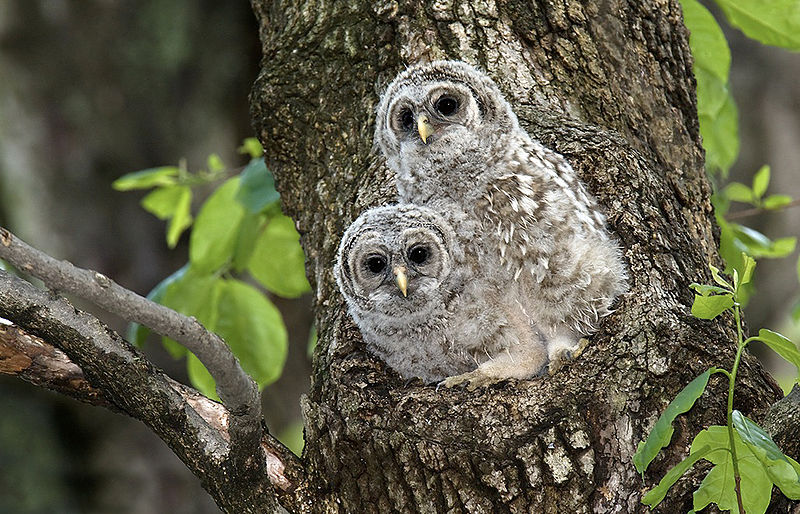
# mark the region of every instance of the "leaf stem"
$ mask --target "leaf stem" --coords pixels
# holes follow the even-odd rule
[[[740,514],[745,514],[745,510],[743,506],[740,483],[741,479],[739,468],[734,436],[734,429],[732,421],[733,399],[735,380],[742,353],[747,343],[743,339],[741,320],[740,308],[737,302],[734,307],[734,313],[737,330],[737,351],[729,378],[729,385],[727,411],[727,421],[730,449],[732,456],[735,484],[735,488],[738,504],[738,509]]]
[[[770,209],[766,209],[762,206],[752,208],[731,213],[727,213],[724,217],[727,221],[729,221],[743,218],[760,214],[764,212],[772,211]],[[800,199],[796,199],[778,209],[773,209],[776,213],[788,208],[800,205]]]

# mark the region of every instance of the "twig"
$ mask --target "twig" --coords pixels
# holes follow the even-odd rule
[[[732,220],[739,219],[760,214],[764,212],[769,212],[770,210],[758,207],[748,209],[731,213],[729,213],[724,217],[728,220]],[[782,210],[800,205],[800,199],[796,199],[787,204],[783,206],[780,210]]]
[[[205,329],[195,318],[187,317],[156,303],[120,286],[101,273],[75,267],[70,262],[57,260],[25,243],[4,228],[0,226],[0,257],[23,271],[41,279],[49,288],[68,292],[85,299],[126,320],[141,323],[161,335],[174,339],[191,351],[206,367],[216,382],[219,396],[231,415],[230,428],[232,445],[237,447],[235,452],[244,458],[253,455],[258,446],[261,433],[261,412],[258,389],[254,381],[243,370],[235,357],[221,338]]]

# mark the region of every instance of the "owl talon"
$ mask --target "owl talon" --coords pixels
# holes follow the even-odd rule
[[[549,376],[551,376],[558,372],[564,365],[568,361],[580,356],[587,347],[589,343],[589,340],[585,338],[581,338],[578,342],[577,348],[573,349],[563,348],[552,357],[548,369]]]
[[[491,385],[505,380],[505,378],[492,377],[483,373],[479,368],[470,372],[446,378],[437,385],[437,387],[442,386],[449,388],[466,385],[466,389],[469,391],[473,391],[479,388],[487,387]]]

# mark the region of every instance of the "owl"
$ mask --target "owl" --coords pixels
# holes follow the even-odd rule
[[[374,208],[362,213],[346,230],[339,247],[334,272],[338,286],[347,303],[349,313],[359,327],[368,349],[406,379],[418,377],[427,382],[437,382],[451,376],[461,376],[484,366],[485,374],[498,380],[505,378],[492,372],[497,364],[489,356],[497,355],[530,361],[530,366],[542,370],[548,361],[544,342],[518,304],[467,265],[461,236],[456,234],[451,224],[437,211],[416,205],[402,204]]]
[[[605,218],[565,158],[534,140],[520,127],[516,116],[492,79],[469,64],[455,61],[437,61],[409,68],[396,77],[380,99],[376,120],[375,143],[396,175],[399,201],[424,205],[442,214],[454,225],[475,235],[466,247],[466,265],[473,275],[482,275],[490,290],[505,290],[520,304],[520,311],[544,338],[552,373],[578,349],[583,336],[595,333],[599,319],[610,313],[613,300],[626,290],[626,271],[621,251],[606,227]],[[496,362],[494,374],[526,378],[540,372],[523,359],[510,358],[506,355],[489,355]],[[447,385],[492,381],[478,370],[468,375],[448,379]]]

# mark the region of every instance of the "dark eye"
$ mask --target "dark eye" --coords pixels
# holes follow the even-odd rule
[[[400,116],[401,123],[404,130],[408,131],[413,127],[414,123],[414,119],[413,115],[411,111],[406,109],[401,112]]]
[[[377,255],[372,255],[366,259],[365,264],[366,268],[371,272],[375,274],[381,273],[385,270],[387,262],[384,256]]]
[[[429,253],[428,249],[424,246],[413,246],[408,252],[408,257],[410,261],[416,264],[422,264],[428,259]]]
[[[450,116],[456,113],[458,109],[459,105],[458,101],[454,98],[449,96],[441,96],[436,102],[434,106],[437,112],[445,116]]]

